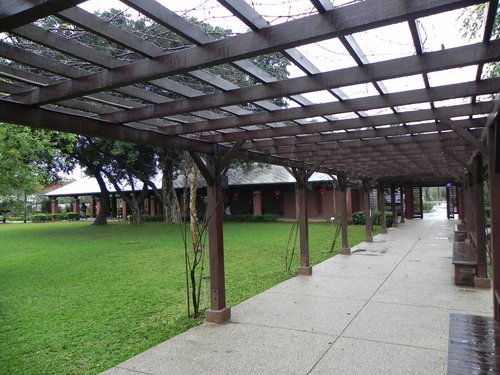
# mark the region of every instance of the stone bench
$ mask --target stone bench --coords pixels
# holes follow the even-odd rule
[[[466,237],[466,229],[465,224],[455,224],[454,231],[454,241],[458,241],[461,242],[465,241]]]
[[[473,250],[472,244],[467,242],[459,242],[455,241],[453,247],[453,255],[452,262],[455,267],[455,285],[463,285],[474,286],[474,279],[476,274],[477,262],[477,258]]]
[[[500,355],[500,323],[489,317],[450,313],[448,356],[448,374],[459,375],[482,374],[500,374],[500,362],[498,359]]]

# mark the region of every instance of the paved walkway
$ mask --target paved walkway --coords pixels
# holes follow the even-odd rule
[[[445,213],[439,210],[433,215],[429,215],[423,220],[410,220],[385,234],[376,236],[373,243],[362,243],[353,249],[354,254],[350,256],[336,256],[314,267],[312,277],[294,277],[232,308],[232,322],[223,325],[203,324],[165,342],[107,371],[107,375],[160,374],[312,374],[354,374],[446,374],[449,315],[452,311],[492,316],[492,299],[490,291],[454,286],[451,259],[453,221],[444,219]]]

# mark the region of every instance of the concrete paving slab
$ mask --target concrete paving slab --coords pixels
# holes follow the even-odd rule
[[[321,275],[346,278],[359,278],[383,280],[393,271],[395,265],[389,264],[380,264],[364,262],[362,263],[358,263],[325,261],[320,264],[313,267],[313,275]],[[331,259],[339,259],[342,257],[338,256]]]
[[[443,284],[428,282],[417,283],[412,280],[405,280],[389,278],[381,287],[371,301],[399,304],[421,306],[434,307],[443,309],[466,310],[485,313],[492,314],[492,294],[491,290],[467,287],[456,286],[453,284]]]
[[[330,346],[335,337],[331,336],[275,328],[232,323],[221,325],[206,324],[196,327],[141,354],[119,365],[119,369],[113,369],[103,374],[110,375],[121,374],[113,371],[126,369],[154,375],[173,374],[179,375],[212,374],[222,375],[247,374],[306,374]]]
[[[434,283],[440,285],[446,284],[450,285],[454,285],[454,271],[453,266],[451,263],[451,259],[444,263],[431,263],[423,262],[419,260],[410,261],[404,260],[394,271],[391,275],[390,279],[406,281],[416,283]]]
[[[447,352],[378,342],[341,337],[318,363],[310,374],[315,375],[329,375],[333,374],[352,375],[368,374],[399,375],[416,375],[445,374],[447,366]]]
[[[374,302],[369,302],[341,336],[353,338],[384,342],[394,344],[413,346],[423,348],[446,351],[448,347],[448,340],[449,318],[450,311],[428,307],[398,305]]]
[[[438,210],[428,219],[409,220],[397,228],[390,228],[387,235],[377,235],[372,243],[362,243],[352,248],[355,254],[348,256],[338,255],[314,267],[313,275],[297,277],[286,281],[232,308],[232,322],[219,326],[205,323],[157,346],[107,371],[106,375],[161,374],[388,374],[442,374],[446,372],[449,319],[450,311],[492,316],[492,291],[454,286],[451,259],[452,245],[450,240],[455,220],[446,220],[444,214],[438,219]]]
[[[339,335],[347,326],[364,305],[364,301],[349,300],[327,297],[292,295],[266,292],[252,298],[236,306],[232,310],[231,322],[235,322],[277,327],[334,335]]]
[[[370,298],[380,285],[379,281],[372,279],[364,279],[344,278],[319,275],[313,275],[312,277],[304,276],[294,278],[280,284],[268,290],[271,293],[281,293],[291,295],[313,296],[322,297],[330,297],[366,301]]]

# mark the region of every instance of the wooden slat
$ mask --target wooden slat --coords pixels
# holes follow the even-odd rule
[[[478,81],[436,87],[429,89],[419,89],[383,95],[377,95],[337,102],[332,102],[310,105],[312,106],[283,109],[270,112],[261,112],[240,116],[227,117],[219,120],[203,121],[182,125],[169,127],[165,132],[174,135],[232,128],[270,122],[312,117],[323,115],[333,115],[361,109],[367,110],[371,109],[384,108],[388,102],[395,106],[425,102],[427,100],[442,100],[473,95],[475,93],[487,94],[496,92],[500,84],[500,78]],[[110,119],[104,114],[103,118]],[[369,120],[365,125],[369,126]],[[336,129],[333,125],[330,129]]]
[[[0,31],[5,31],[19,26],[24,25],[39,19],[66,9],[76,6],[77,4],[82,3],[87,0],[2,0],[0,3]]]
[[[22,97],[25,103],[40,104],[93,93],[102,90],[135,83],[168,75],[184,73],[190,70],[221,64],[283,49],[360,31],[442,11],[454,9],[481,2],[469,0],[448,0],[418,1],[403,4],[398,0],[373,0],[371,1],[358,3],[319,15],[314,15],[274,26],[255,32],[246,33],[210,43],[204,46],[189,48],[138,62],[130,65],[88,75],[79,79],[63,82],[40,89],[37,89]]]
[[[177,101],[172,105],[163,105],[151,106],[138,110],[117,113],[106,118],[115,122],[122,122],[152,117],[157,117],[209,108],[242,103],[320,90],[327,88],[346,86],[369,82],[369,78],[377,80],[384,80],[414,74],[469,65],[475,63],[493,61],[500,58],[500,41],[495,41],[488,45],[478,44],[441,51],[431,52],[422,56],[413,56],[375,63],[361,67],[347,68],[315,75],[311,77],[301,77],[260,85],[222,92],[182,101]],[[26,101],[26,97],[18,99]],[[389,106],[385,102],[384,107]]]

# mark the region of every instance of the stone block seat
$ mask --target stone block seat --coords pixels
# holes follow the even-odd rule
[[[477,264],[477,258],[473,250],[472,243],[455,241],[453,247],[453,256],[452,261],[455,267],[455,285],[463,285],[474,286],[474,278],[476,274]]]

